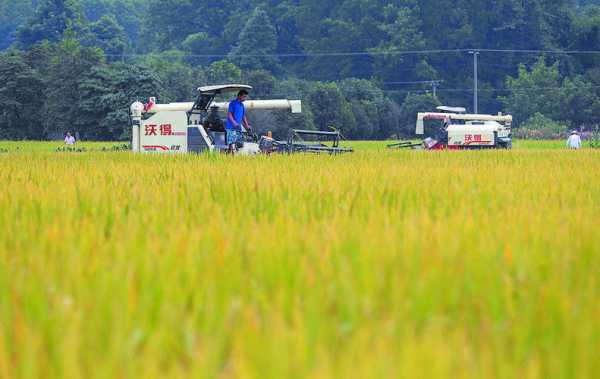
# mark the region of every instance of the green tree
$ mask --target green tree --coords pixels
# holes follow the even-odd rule
[[[237,45],[232,49],[230,59],[239,63],[239,67],[244,68],[276,70],[280,64],[277,58],[269,55],[276,53],[277,43],[277,38],[276,31],[267,13],[260,7],[256,7],[252,13],[240,33]]]
[[[239,83],[241,80],[242,73],[241,69],[234,64],[226,60],[222,60],[213,63],[207,68],[206,73],[207,84],[214,84]]]
[[[555,121],[538,112],[537,112],[524,122],[517,131],[520,138],[546,139],[553,138],[560,138],[564,137],[568,130],[568,126]]]
[[[577,128],[595,126],[600,123],[600,116],[597,111],[600,106],[600,100],[593,86],[593,83],[578,75],[571,78],[565,78],[562,84],[562,95],[560,101],[559,108],[556,113],[557,120]]]
[[[159,78],[150,68],[140,65],[129,65],[121,63],[116,63],[109,65],[97,65],[84,75],[78,86],[81,96],[79,104],[78,129],[84,138],[96,140],[128,140],[131,136],[128,120],[128,106],[136,100],[144,100],[151,96],[155,96],[159,99],[163,98],[164,90]]]
[[[22,53],[17,51],[10,51],[0,55],[0,138],[21,139],[25,138],[32,139],[40,139],[44,137],[43,130],[43,125],[40,121],[44,102],[42,78],[37,71],[28,65]]]
[[[92,22],[99,21],[104,15],[115,19],[117,23],[121,26],[126,34],[126,45],[129,47],[142,47],[139,38],[143,20],[148,17],[147,11],[148,5],[148,0],[81,0],[83,12],[86,19]]]
[[[298,17],[299,9],[298,2],[293,0],[285,0],[270,4],[269,11],[273,18],[277,37],[277,53],[297,53],[301,51],[301,46],[299,40],[299,34]],[[286,66],[290,63],[294,63],[291,61],[286,61]]]
[[[182,42],[190,35],[201,32],[207,32],[210,38],[214,38],[214,44],[210,44],[211,50],[202,53],[222,53],[232,46],[224,43],[223,30],[229,19],[250,8],[247,1],[231,0],[205,0],[201,1],[177,0],[147,0],[147,10],[141,32],[142,36],[141,40],[145,46],[161,50],[167,50],[181,47]]]
[[[31,1],[23,0],[0,0],[0,50],[10,47],[14,41],[16,31],[19,26],[24,24],[27,19],[30,18],[34,10],[34,6]]]
[[[551,65],[546,65],[545,58],[540,58],[534,66],[529,70],[523,65],[519,66],[518,76],[516,78],[510,77],[506,79],[506,84],[508,95],[499,98],[504,105],[506,110],[514,116],[516,124],[523,122],[536,113],[541,113],[552,118],[560,111],[558,108],[561,102],[563,95],[560,74],[558,68],[558,63]]]
[[[38,71],[44,80],[45,81],[50,77],[50,68],[52,61],[56,54],[57,46],[47,41],[44,41],[31,46],[28,50],[23,52],[24,58],[28,65]]]
[[[381,40],[378,47],[372,50],[379,55],[375,55],[375,70],[379,79],[384,81],[397,79],[399,72],[411,74],[416,78],[429,79],[435,78],[436,74],[422,57],[414,55],[403,55],[397,53],[407,50],[418,50],[426,48],[426,42],[421,30],[421,22],[419,16],[419,9],[418,4],[414,3],[409,7],[405,6],[399,7],[392,4],[386,5],[383,11],[384,22],[377,26],[383,32],[385,37]],[[413,71],[406,71],[406,66],[419,68],[419,72]],[[419,73],[423,75],[414,75]]]
[[[211,53],[212,49],[216,42],[216,38],[211,36],[208,32],[199,32],[198,33],[194,33],[187,36],[182,43],[182,47],[187,51],[193,54],[203,55]]]
[[[398,125],[399,110],[373,82],[366,80],[350,79],[339,82],[339,87],[350,107],[356,121],[355,129],[346,131],[346,136],[356,139],[380,139],[388,137],[397,131]]]
[[[400,126],[398,130],[398,135],[406,137],[413,137],[415,134],[415,129],[417,117],[417,113],[422,112],[428,112],[435,111],[435,108],[441,104],[438,99],[431,94],[409,94],[400,108],[399,117],[399,122]],[[426,133],[431,129],[426,127],[425,131]]]
[[[327,130],[330,128],[340,130],[344,133],[350,133],[345,137],[354,138],[358,126],[350,105],[335,82],[325,83],[316,82],[307,97],[307,101],[310,105],[314,118],[314,122],[317,128],[321,130]]]
[[[271,130],[276,138],[284,139],[287,138],[291,129],[313,130],[317,129],[314,123],[314,116],[311,107],[310,101],[303,101],[302,106],[302,112],[298,114],[293,114],[288,111],[282,111],[274,112],[274,122],[267,130]],[[314,83],[296,79],[277,81],[273,90],[277,97],[284,97],[298,99],[306,99],[306,96],[310,91]]]
[[[101,66],[104,62],[101,49],[83,47],[73,36],[69,35],[58,46],[55,54],[52,58],[49,66],[45,95],[47,99],[47,119],[46,133],[62,133],[68,130],[77,132],[79,127],[84,126],[80,121],[80,106],[83,96],[79,89],[79,81],[96,66]]]
[[[500,98],[507,111],[515,115],[515,123],[523,122],[535,114],[540,113],[553,119],[567,123],[573,126],[581,126],[599,123],[599,119],[595,110],[600,101],[594,90],[592,83],[579,76],[571,78],[561,78],[557,63],[550,66],[546,64],[544,59],[540,58],[536,64],[528,71],[524,65],[520,66],[517,78],[509,77],[506,82],[509,95]]]
[[[317,53],[340,53],[365,51],[378,45],[385,36],[378,27],[382,21],[381,11],[387,2],[380,0],[348,0],[335,2],[312,0],[299,2],[298,8],[294,10],[294,22],[298,32],[297,40],[304,51],[317,54],[304,59],[296,60],[296,71],[304,77],[323,81],[339,79],[350,77],[369,78],[373,75],[373,57],[359,54],[350,56],[324,55]]]
[[[194,69],[185,62],[185,53],[181,51],[173,50],[150,56],[145,60],[144,64],[155,73],[160,80],[164,89],[164,95],[162,99],[163,102],[174,102],[189,101],[196,95],[196,89],[206,81],[203,70]]]
[[[600,50],[600,5],[592,5],[583,8],[575,19],[574,17],[573,28],[569,45],[570,50]],[[572,64],[571,73],[588,73],[588,71],[596,71],[600,64],[600,57],[596,54],[579,54],[568,61]],[[592,76],[595,76],[592,72]]]
[[[358,51],[364,46],[368,44],[362,37],[361,32],[354,23],[345,20],[333,19],[325,19],[319,26],[321,37],[315,40],[302,40],[306,50],[317,55],[307,59],[304,71],[306,76],[313,79],[325,81],[328,80],[335,80],[351,76],[363,78],[372,76],[372,58],[368,56],[340,56],[320,55],[324,53],[342,53]]]
[[[79,5],[75,0],[44,0],[38,4],[32,17],[23,25],[17,30],[17,39],[22,47],[28,47],[43,40],[47,40],[51,42],[57,42],[61,40],[65,32],[70,29],[74,31],[79,30],[81,23],[81,13]]]
[[[108,16],[104,15],[98,20],[89,24],[86,29],[86,35],[83,40],[86,46],[90,46],[97,47],[103,50],[108,61],[112,61],[122,59],[121,55],[124,53],[127,46],[127,36],[123,28],[113,16]]]
[[[256,98],[267,98],[273,95],[277,80],[270,72],[263,70],[253,70],[248,72],[244,74],[245,80],[243,81],[253,87],[252,96]],[[283,96],[283,94],[277,94],[274,96]]]

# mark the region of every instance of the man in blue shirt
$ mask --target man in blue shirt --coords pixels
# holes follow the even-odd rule
[[[239,142],[243,142],[243,130],[242,126],[249,131],[251,130],[245,111],[244,102],[247,99],[248,93],[245,89],[239,91],[236,99],[230,102],[227,115],[226,132],[226,141],[229,148],[228,153],[234,153],[236,149],[236,144]]]

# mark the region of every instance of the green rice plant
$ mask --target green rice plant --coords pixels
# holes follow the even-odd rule
[[[590,148],[595,149],[600,149],[600,132],[593,132],[589,143]]]

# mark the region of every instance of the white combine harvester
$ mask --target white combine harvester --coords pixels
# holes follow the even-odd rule
[[[512,145],[512,138],[511,125],[513,119],[511,115],[504,115],[466,114],[466,109],[440,106],[436,109],[440,112],[424,113],[418,113],[415,133],[420,136],[425,135],[425,122],[434,120],[439,122],[432,126],[422,144],[413,144],[409,142],[402,142],[388,146],[392,148],[423,148],[431,150],[441,150],[448,149],[452,150],[465,149],[510,149]]]
[[[202,87],[198,88],[198,96],[195,102],[160,104],[155,104],[155,99],[151,97],[147,105],[137,101],[131,105],[130,110],[132,133],[132,151],[137,152],[183,153],[189,152],[220,151],[227,149],[223,123],[211,122],[210,111],[219,112],[227,112],[229,102],[216,102],[215,98],[219,95],[228,94],[233,95],[242,89],[251,90],[251,86],[235,84]],[[247,111],[256,110],[289,110],[293,113],[301,113],[301,100],[294,100],[281,99],[277,100],[248,100],[244,104]],[[246,142],[239,152],[243,154],[254,154],[260,152],[258,142]]]

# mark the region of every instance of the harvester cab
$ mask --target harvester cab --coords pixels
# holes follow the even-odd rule
[[[209,137],[215,148],[222,151],[229,149],[226,143],[226,133],[225,124],[219,114],[220,108],[215,102],[216,97],[222,95],[232,97],[236,93],[242,90],[250,91],[252,87],[246,85],[232,84],[231,85],[211,86],[202,87],[198,88],[198,94],[197,98],[188,114],[188,124],[192,125],[201,126]],[[251,153],[257,149],[256,138],[246,142],[237,146],[242,152]],[[245,128],[241,125],[245,138],[249,137]]]
[[[447,107],[438,107],[438,112],[424,113],[418,113],[415,134],[426,137],[421,144],[415,144],[401,142],[388,147],[403,148],[418,148],[430,150],[486,149],[494,148],[499,149],[510,149],[512,145],[512,134],[511,130],[512,116],[499,113],[498,115],[474,114],[467,114],[465,108]],[[424,130],[427,124],[428,130]]]
[[[194,102],[157,104],[155,98],[150,98],[147,104],[137,101],[131,105],[130,109],[132,132],[132,151],[139,152],[179,153],[210,151],[221,151],[227,149],[224,125],[219,116],[219,112],[227,112],[229,104],[227,101],[220,102],[216,101],[219,95],[226,95],[231,96],[243,89],[249,91],[252,87],[239,84],[222,85],[198,87],[198,95]],[[301,113],[301,100],[294,100],[281,99],[277,100],[248,100],[244,104],[247,111],[256,110],[288,110],[294,113]],[[254,154],[260,152],[259,145],[255,140],[244,144],[238,151],[242,154]]]

